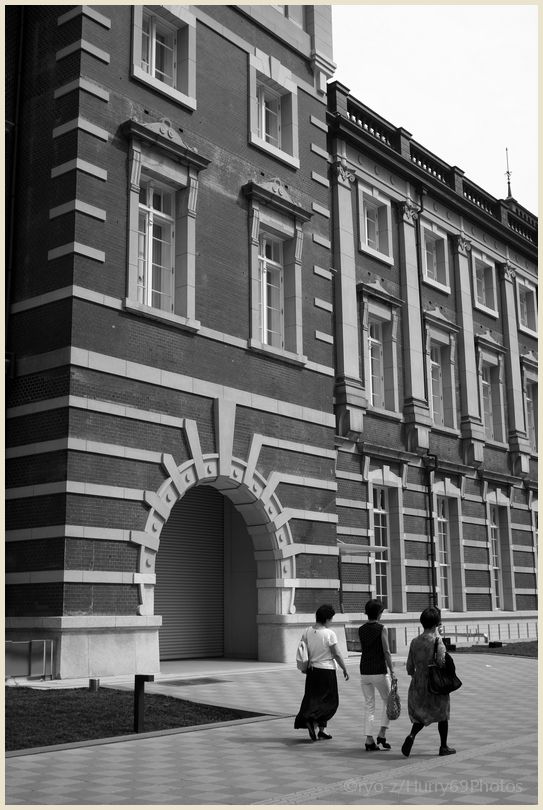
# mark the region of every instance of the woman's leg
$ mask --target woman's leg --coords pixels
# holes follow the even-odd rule
[[[448,720],[438,721],[438,729],[440,737],[440,743],[441,747],[445,748],[447,747],[448,729]]]
[[[388,727],[389,727],[389,721],[387,715],[387,702],[390,691],[390,687],[391,685],[389,675],[384,674],[376,681],[375,686],[378,692],[382,702],[381,719],[381,725],[378,737],[385,740]]]
[[[361,686],[364,699],[364,732],[366,735],[366,743],[370,744],[374,742],[373,735],[373,730],[375,715],[375,688],[371,676],[361,676]]]
[[[401,749],[403,755],[408,757],[411,751],[416,735],[421,731],[425,724],[418,722],[412,723],[412,728],[410,734],[406,737]]]

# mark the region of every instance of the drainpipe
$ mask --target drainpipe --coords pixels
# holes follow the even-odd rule
[[[422,459],[424,467],[426,471],[427,483],[429,540],[429,554],[432,602],[432,607],[438,607],[436,573],[436,561],[435,530],[432,503],[432,490],[434,474],[438,467],[438,457],[434,454],[427,453]]]

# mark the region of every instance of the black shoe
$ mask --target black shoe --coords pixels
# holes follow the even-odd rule
[[[318,739],[317,738],[313,721],[307,721],[306,726],[309,733],[309,735],[312,741],[316,741]]]
[[[405,757],[409,757],[414,741],[414,737],[408,735],[405,740],[401,748],[401,752]]]
[[[456,749],[450,748],[447,746],[441,746],[439,750],[439,755],[442,756],[451,755],[456,753]]]
[[[332,739],[332,735],[328,734],[323,730],[321,728],[318,733],[318,739],[321,740],[328,740]]]
[[[365,746],[366,751],[379,751],[381,750],[378,745],[374,742],[370,744],[366,743]]]
[[[377,744],[381,745],[383,749],[387,750],[391,750],[391,746],[388,742],[387,744],[386,738],[382,737],[377,737]]]

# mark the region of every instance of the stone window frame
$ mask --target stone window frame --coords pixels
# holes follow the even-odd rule
[[[517,320],[519,330],[537,338],[538,311],[537,304],[537,288],[535,284],[521,276],[517,272],[516,280]],[[531,324],[524,324],[521,319],[521,288],[531,294],[533,314],[532,315]]]
[[[290,71],[275,58],[255,48],[255,52],[249,54],[248,88],[249,98],[249,143],[291,167],[296,169],[300,168],[299,152],[298,87]],[[261,130],[261,106],[266,90],[280,100],[280,120],[281,136],[280,145],[276,146],[266,141]]]
[[[368,394],[368,408],[377,412],[383,412],[400,417],[398,353],[397,341],[401,302],[389,293],[377,282],[373,284],[358,284],[361,331],[361,356],[363,360],[362,377],[365,389]],[[381,324],[383,331],[383,394],[382,405],[374,405],[371,401],[371,382],[369,378],[371,371],[370,344],[369,335],[371,321],[377,321]]]
[[[370,539],[369,555],[371,578],[372,598],[375,598],[375,550],[373,502],[373,490],[375,486],[386,490],[389,537],[387,574],[389,593],[389,599],[388,612],[403,612],[402,608],[403,590],[398,579],[404,569],[403,562],[403,542],[394,542],[394,538],[401,538],[403,534],[403,527],[401,519],[403,506],[403,480],[401,476],[395,474],[386,463],[372,468],[371,461],[366,478],[368,486],[368,512]]]
[[[472,247],[471,253],[472,271],[473,297],[474,307],[479,310],[494,317],[498,317],[499,313],[498,308],[498,290],[496,276],[496,263],[489,255]],[[481,264],[485,269],[485,301],[480,301],[478,297],[477,270]],[[492,295],[492,306],[489,305],[489,296]]]
[[[174,101],[191,110],[197,110],[196,94],[196,16],[184,6],[157,6],[133,5],[131,76]],[[160,20],[161,24],[175,34],[177,61],[175,73],[175,86],[171,86],[147,72],[142,66],[142,44],[144,11]]]
[[[127,293],[123,305],[127,310],[196,331],[201,327],[195,315],[196,257],[195,235],[199,172],[207,167],[210,161],[200,155],[186,145],[167,119],[144,125],[134,120],[127,121],[121,129],[129,141],[127,275]],[[173,312],[150,306],[138,300],[139,246],[139,218],[141,177],[156,181],[175,194]]]
[[[424,316],[426,331],[426,372],[428,399],[428,405],[434,428],[458,432],[458,420],[456,396],[456,377],[457,335],[458,329],[452,324],[433,316],[433,312],[426,312]],[[441,415],[442,421],[436,422],[432,399],[432,349],[437,346],[440,351],[440,363],[442,384],[441,389],[443,406]]]
[[[492,610],[514,610],[514,570],[511,546],[511,530],[510,499],[500,486],[485,485],[485,496],[487,535],[488,565],[490,580],[490,590],[492,602]],[[497,569],[493,563],[492,532],[492,520],[491,513],[493,508],[497,509],[498,519],[498,564]],[[495,575],[496,570],[498,571],[499,583],[501,590],[501,603],[499,607],[496,606]]]
[[[450,277],[448,239],[448,233],[428,218],[421,216],[419,220],[420,222],[420,234],[423,274],[423,279],[425,283],[438,289],[443,292],[451,294]],[[441,262],[441,269],[438,269],[438,278],[434,279],[428,273],[426,245],[428,239],[432,240],[436,244],[440,243],[440,249],[442,253]]]
[[[394,264],[393,251],[392,210],[391,199],[383,193],[380,189],[366,181],[358,179],[357,184],[358,208],[358,244],[359,250],[390,265]],[[369,245],[366,224],[366,212],[369,207],[375,210],[380,221],[379,225],[380,229],[379,248],[375,248]]]
[[[533,454],[538,456],[538,445],[537,441],[538,435],[538,367],[533,355],[521,357],[521,365],[523,393],[524,412],[526,435]],[[535,400],[533,404],[535,426],[534,437],[528,429],[529,420],[528,407],[528,386],[535,386],[536,393]]]
[[[505,409],[505,361],[503,348],[493,344],[487,344],[482,336],[476,337],[478,356],[477,364],[479,387],[480,416],[485,436],[485,443],[507,448]],[[493,419],[492,432],[494,436],[490,437],[487,433],[487,426],[485,422],[483,394],[483,370],[485,366],[490,368],[493,379],[491,383],[492,411]],[[499,432],[499,439],[495,436]]]
[[[437,515],[437,499],[442,498],[447,501],[449,540],[449,554],[450,558],[449,573],[450,595],[448,611],[465,611],[465,580],[464,553],[462,523],[462,490],[449,476],[440,477],[435,475],[432,486],[432,512]],[[437,562],[437,541],[435,546]]]
[[[242,188],[248,200],[249,229],[250,335],[248,345],[250,349],[279,357],[299,365],[304,365],[309,361],[303,352],[303,293],[302,282],[303,226],[313,215],[293,201],[277,178],[263,183],[251,181]],[[270,238],[282,241],[283,267],[283,347],[275,347],[261,340],[261,310],[259,254],[261,234],[268,234]]]

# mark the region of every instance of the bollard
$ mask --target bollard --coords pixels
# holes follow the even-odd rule
[[[139,733],[144,731],[144,696],[145,682],[150,682],[154,681],[154,675],[148,675],[136,674],[135,677],[134,700],[134,732]]]
[[[100,680],[98,679],[89,679],[89,691],[93,692],[97,692],[99,690],[100,684]]]

